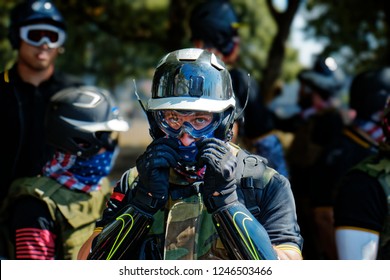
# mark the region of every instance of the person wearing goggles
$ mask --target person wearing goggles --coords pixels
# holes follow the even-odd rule
[[[196,142],[202,139],[212,138],[214,136],[214,132],[220,124],[222,117],[222,113],[217,113],[201,111],[171,110],[161,110],[153,113],[154,117],[160,128],[164,132],[168,138],[176,139],[178,144],[178,149],[179,153],[182,158],[180,165],[181,168],[174,169],[181,174],[186,176],[189,178],[197,179],[198,171],[196,167],[197,163],[195,158],[197,154],[198,150]]]
[[[8,132],[4,140],[7,151],[0,159],[1,165],[5,168],[0,176],[3,183],[0,189],[0,201],[4,198],[12,181],[17,178],[21,177],[39,175],[44,165],[54,152],[52,148],[44,142],[44,113],[49,103],[50,98],[57,92],[67,87],[83,85],[81,80],[59,70],[55,65],[57,58],[62,52],[67,37],[65,21],[57,7],[49,0],[26,0],[14,7],[11,11],[8,37],[12,47],[17,53],[16,61],[11,67],[0,74],[0,104],[7,107],[0,111],[1,117],[7,121],[3,128]]]
[[[153,79],[152,96],[146,104],[139,100],[147,116],[150,126],[150,133],[153,139],[146,149],[136,160],[136,166],[125,172],[117,184],[102,217],[96,223],[95,231],[79,251],[78,259],[162,259],[166,260],[189,259],[249,259],[254,260],[301,259],[302,238],[297,223],[293,195],[287,178],[267,166],[265,159],[247,152],[231,142],[233,125],[237,116],[235,96],[232,89],[231,78],[225,64],[212,53],[204,49],[188,48],[168,53],[157,66]]]
[[[191,146],[197,140],[201,138],[208,138],[212,137],[215,130],[219,125],[221,121],[221,114],[217,113],[198,111],[190,111],[168,110],[164,110],[160,111],[156,111],[154,115],[161,130],[169,137],[178,139],[183,146]]]
[[[65,31],[55,26],[46,24],[35,24],[33,25],[24,26],[20,28],[20,38],[27,43],[32,46],[39,47],[45,44],[51,49],[60,47],[64,44],[66,37]]]
[[[275,114],[267,106],[268,101],[259,87],[259,82],[254,79],[243,69],[238,66],[238,61],[241,48],[241,44],[239,31],[241,23],[238,15],[235,10],[234,4],[228,0],[219,0],[215,1],[202,1],[194,6],[190,13],[189,26],[191,33],[191,41],[194,47],[201,48],[211,51],[222,60],[225,64],[229,65],[229,72],[231,76],[233,89],[238,103],[237,107],[241,107],[242,115],[235,121],[233,142],[238,144],[246,149],[266,158],[269,166],[275,169],[284,176],[289,177],[289,170],[285,155],[284,138],[285,133],[276,127],[277,123]]]

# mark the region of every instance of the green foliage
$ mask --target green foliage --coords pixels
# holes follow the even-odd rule
[[[148,0],[150,1],[138,0],[127,1],[119,0],[110,1],[103,0],[90,2],[78,1],[61,1],[58,5],[68,22],[69,37],[66,44],[66,53],[59,59],[58,64],[66,71],[80,75],[87,74],[95,77],[97,85],[113,88],[127,78],[145,75],[146,70],[155,66],[158,60],[164,53],[164,42],[168,24],[167,9],[168,1]]]
[[[88,1],[68,0],[53,0],[60,10],[67,22],[68,38],[65,44],[65,53],[60,56],[57,62],[58,66],[65,71],[80,76],[94,77],[93,83],[112,89],[117,85],[130,78],[140,79],[149,78],[160,57],[172,49],[191,46],[188,25],[189,15],[192,7],[201,0],[95,0]],[[250,72],[253,77],[261,80],[261,74],[265,66],[269,49],[276,31],[276,26],[268,10],[266,0],[231,0],[242,22],[240,30],[241,40],[241,54],[239,64]],[[7,38],[8,19],[10,10],[18,0],[2,0],[0,4],[0,58],[2,68],[9,67],[15,58],[15,54],[12,50]],[[283,79],[290,79],[294,77],[291,71],[300,66],[297,62],[297,55],[288,55],[285,62]],[[287,52],[293,54],[294,49]]]
[[[269,13],[265,0],[256,1],[250,0],[232,0],[232,3],[236,6],[236,11],[241,21],[241,25],[239,30],[241,38],[241,53],[240,62],[241,66],[249,71],[253,77],[259,80],[261,79],[261,75],[266,63],[268,53],[272,40],[276,33],[276,26],[272,18]]]
[[[307,7],[309,11],[308,31],[308,35],[326,43],[324,54],[336,56],[347,72],[354,74],[368,68],[390,64],[388,47],[389,41],[389,27],[386,23],[386,14],[385,1],[342,0],[344,1],[330,0],[307,0]]]
[[[9,13],[10,10],[14,5],[15,0],[6,0],[0,2],[0,66],[0,70],[10,68],[16,57],[15,53],[12,49],[8,39]]]

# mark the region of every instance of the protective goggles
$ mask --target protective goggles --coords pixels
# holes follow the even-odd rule
[[[36,24],[32,25],[24,26],[20,28],[20,38],[29,44],[33,46],[40,46],[44,44],[47,44],[49,48],[57,48],[63,45],[66,38],[66,34],[64,30],[55,26],[47,24]]]
[[[166,134],[171,137],[178,138],[184,133],[188,134],[195,138],[210,137],[215,130],[220,124],[222,119],[221,113],[217,113],[197,111],[188,111],[166,110],[154,111],[154,117],[161,130]]]

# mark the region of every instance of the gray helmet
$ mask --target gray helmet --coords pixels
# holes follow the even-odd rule
[[[10,20],[9,37],[11,44],[14,49],[19,49],[20,40],[19,29],[23,26],[36,23],[47,23],[55,26],[60,28],[65,31],[66,29],[66,25],[64,19],[62,15],[55,5],[49,0],[28,0],[23,2],[16,6],[11,12]]]
[[[47,142],[56,148],[85,158],[94,155],[103,147],[113,149],[116,145],[116,139],[111,138],[111,132],[127,131],[129,127],[127,122],[119,117],[119,111],[114,102],[109,92],[103,89],[91,86],[69,87],[56,93],[52,98],[46,114],[45,125]]]
[[[146,108],[151,129],[151,134],[153,138],[162,136],[162,132],[158,127],[153,112],[164,110],[204,111],[222,114],[221,122],[215,131],[214,136],[223,140],[228,140],[231,135],[231,130],[235,117],[235,108],[236,102],[232,87],[231,77],[223,62],[210,52],[202,49],[191,48],[174,51],[168,54],[159,62],[154,75],[152,87],[152,97],[148,102]]]
[[[390,67],[387,67],[378,69],[365,71],[355,76],[350,87],[350,97],[349,104],[352,109],[356,110],[357,117],[364,119],[371,119],[372,115],[383,110],[387,99],[390,95]]]

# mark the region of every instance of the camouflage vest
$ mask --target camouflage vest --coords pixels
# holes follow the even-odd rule
[[[154,216],[154,221],[146,239],[139,249],[140,255],[136,258],[145,259],[187,260],[200,259],[229,259],[228,254],[219,238],[213,222],[212,217],[207,211],[203,203],[200,193],[195,193],[192,195],[177,199],[170,199],[164,211],[157,212]],[[260,212],[260,208],[256,201],[257,196],[261,195],[263,190],[276,172],[275,170],[265,166],[260,157],[253,155],[249,155],[241,149],[237,156],[238,158],[237,177],[238,187],[237,191],[241,202],[248,208],[256,218]],[[138,174],[136,168],[129,169],[128,184],[131,189],[136,185]],[[194,187],[187,185],[182,188],[187,188]]]
[[[390,159],[386,158],[383,158],[378,161],[375,156],[371,156],[366,159],[353,168],[359,170],[360,170],[366,173],[370,176],[376,178],[382,187],[387,198],[388,208],[388,212],[383,227],[383,229],[380,234],[379,248],[378,253],[377,259],[390,259]]]
[[[30,177],[15,180],[12,184],[9,190],[9,194],[3,203],[1,213],[2,222],[3,231],[8,217],[7,211],[14,201],[23,196],[32,196],[46,203],[52,218],[59,229],[58,238],[56,242],[60,246],[57,251],[56,259],[77,259],[77,255],[80,248],[93,232],[96,220],[101,217],[103,210],[111,192],[109,181],[105,178],[103,181],[101,190],[96,192],[88,193],[70,190],[64,187],[55,181],[47,177]],[[8,240],[8,258],[14,259],[14,250],[11,242]]]

